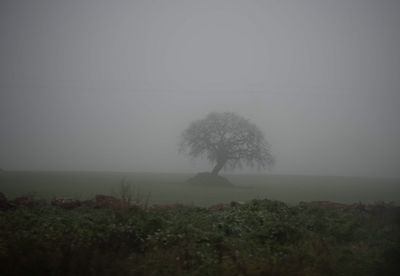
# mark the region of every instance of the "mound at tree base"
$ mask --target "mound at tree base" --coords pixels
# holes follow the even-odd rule
[[[187,180],[188,183],[193,185],[202,186],[207,186],[226,187],[234,187],[234,186],[229,180],[224,177],[207,172],[203,172],[197,174],[193,177]]]

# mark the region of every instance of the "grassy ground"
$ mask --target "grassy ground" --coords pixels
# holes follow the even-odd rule
[[[400,275],[400,209],[392,204],[356,205],[297,203],[301,201],[332,201],[350,203],[361,201],[367,203],[382,201],[400,203],[400,181],[395,179],[257,175],[231,175],[227,176],[236,187],[202,187],[191,185],[185,182],[192,175],[172,174],[65,172],[2,172],[0,176],[0,191],[10,198],[22,195],[34,194],[38,198],[50,199],[54,196],[62,196],[80,199],[91,198],[97,194],[109,194],[117,196],[124,177],[144,199],[150,193],[150,204],[182,203],[203,206],[232,201],[247,201],[245,204],[230,204],[208,208],[175,205],[143,206],[114,205],[102,208],[85,205],[71,209],[65,209],[50,205],[48,201],[39,200],[30,206],[14,204],[12,208],[0,210],[0,275],[240,275],[271,275],[275,276],[292,275],[304,276],[335,275]]]
[[[32,194],[40,198],[48,199],[57,196],[73,197],[79,199],[90,198],[97,194],[117,194],[120,187],[121,180],[124,176],[142,197],[149,197],[151,204],[162,204],[175,203],[192,204],[200,206],[206,206],[222,202],[243,201],[266,198],[283,201],[290,204],[296,204],[301,201],[327,200],[345,203],[351,203],[361,201],[367,203],[382,201],[400,203],[400,179],[342,177],[320,176],[294,176],[272,175],[225,175],[234,184],[236,188],[218,187],[199,187],[190,185],[184,182],[193,175],[186,174],[172,174],[105,172],[1,172],[0,177],[0,191],[10,198],[23,195]]]

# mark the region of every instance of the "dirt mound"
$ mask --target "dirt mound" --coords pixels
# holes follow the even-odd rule
[[[72,209],[80,207],[82,205],[80,201],[75,199],[62,197],[56,197],[52,199],[51,204],[51,205],[60,207],[66,209]]]
[[[17,206],[26,207],[30,208],[35,207],[39,204],[38,203],[33,197],[34,196],[26,195],[28,196],[24,196],[16,197],[16,198],[12,200],[12,203]]]
[[[229,180],[224,177],[217,175],[212,174],[208,172],[203,172],[197,174],[193,177],[187,180],[188,183],[193,185],[204,186],[208,186],[227,187],[234,187],[234,186]]]
[[[116,208],[121,207],[122,203],[121,200],[112,196],[106,195],[96,195],[95,198],[95,207],[98,208]]]

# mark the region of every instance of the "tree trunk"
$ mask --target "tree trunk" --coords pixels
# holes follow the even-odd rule
[[[213,169],[212,172],[213,175],[218,175],[219,171],[222,169],[226,162],[227,161],[219,161]]]

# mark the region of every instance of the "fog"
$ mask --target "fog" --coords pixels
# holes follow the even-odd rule
[[[274,167],[264,172],[278,174],[340,175],[400,177],[400,1],[371,1],[367,0],[297,1],[123,1],[1,0],[0,8],[0,167],[9,170],[86,170],[176,172],[196,172],[213,168],[206,160],[194,160],[177,152],[181,132],[194,120],[202,118],[212,111],[230,111],[249,119],[263,131],[277,161]],[[259,172],[245,168],[234,172],[242,173]]]

